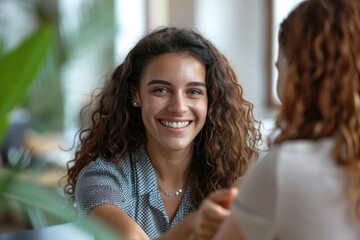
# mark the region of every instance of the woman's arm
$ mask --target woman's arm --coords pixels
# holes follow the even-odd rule
[[[231,215],[227,218],[219,228],[215,236],[214,240],[231,239],[269,239],[276,225],[276,192],[277,169],[278,153],[275,151],[271,151],[262,158],[258,160],[241,181],[241,184],[237,183],[239,192],[233,203],[231,210],[232,211]]]
[[[237,194],[237,189],[233,188],[231,189],[224,189],[210,194],[202,203],[199,209],[193,213],[184,218],[182,222],[181,222],[162,236],[157,240],[172,240],[195,239],[199,240],[206,239],[211,239],[214,235],[221,224],[226,217],[230,215],[229,205],[231,207],[231,203]]]
[[[118,233],[121,239],[132,240],[148,240],[149,238],[140,226],[131,218],[121,210],[117,207],[113,205],[103,205],[98,207],[97,207],[90,213],[90,217],[96,218],[104,223],[112,229],[113,229],[115,233]],[[174,240],[179,239],[190,239],[194,232],[194,225],[195,219],[198,214],[195,212],[185,217],[182,221],[164,235],[157,239],[161,240],[172,239]]]
[[[102,205],[98,207],[91,211],[90,216],[100,220],[120,235],[121,239],[132,240],[148,240],[149,238],[140,226],[131,218],[117,207],[114,205]]]
[[[241,232],[241,231],[235,221],[236,221],[233,217],[233,215],[230,215],[224,222],[216,233],[215,238],[214,236],[213,240],[235,239],[240,240],[244,240],[244,238]]]
[[[224,219],[231,214],[228,208],[235,197],[237,193],[236,189],[228,189],[215,192],[209,195],[209,197],[205,199],[198,210],[187,216],[178,224],[156,240],[171,240],[198,239],[196,240],[205,239],[211,239]],[[90,216],[100,220],[106,224],[123,238],[129,240],[146,240],[150,238],[147,235],[137,223],[117,207],[113,205],[102,205],[91,211]]]

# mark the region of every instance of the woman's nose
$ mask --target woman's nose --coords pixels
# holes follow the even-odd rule
[[[176,94],[171,97],[168,107],[168,111],[174,113],[182,113],[186,112],[188,108],[186,98],[181,94]]]

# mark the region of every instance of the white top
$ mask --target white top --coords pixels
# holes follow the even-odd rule
[[[350,182],[350,178],[345,169],[337,166],[332,156],[333,140],[329,139],[315,141],[288,141],[273,149],[258,161],[241,183],[239,187],[239,194],[234,202],[233,214],[246,239],[256,240],[279,239],[304,240],[360,240],[360,221],[356,219],[354,205],[348,200],[347,195]]]

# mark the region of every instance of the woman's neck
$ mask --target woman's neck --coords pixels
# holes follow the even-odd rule
[[[192,157],[192,148],[185,149],[182,151],[171,151],[167,150],[147,144],[145,148],[155,170],[159,183],[166,183],[166,187],[171,188],[176,188],[187,183]]]

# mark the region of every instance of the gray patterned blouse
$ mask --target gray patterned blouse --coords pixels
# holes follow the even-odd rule
[[[115,205],[129,216],[140,225],[151,240],[162,235],[177,224],[187,215],[196,210],[190,200],[191,187],[187,187],[184,195],[174,219],[170,222],[165,209],[158,187],[154,169],[146,152],[143,148],[129,158],[129,153],[119,167],[114,163],[99,159],[86,166],[80,173],[78,177],[75,193],[75,200],[82,217],[86,216],[96,207],[107,204]]]

